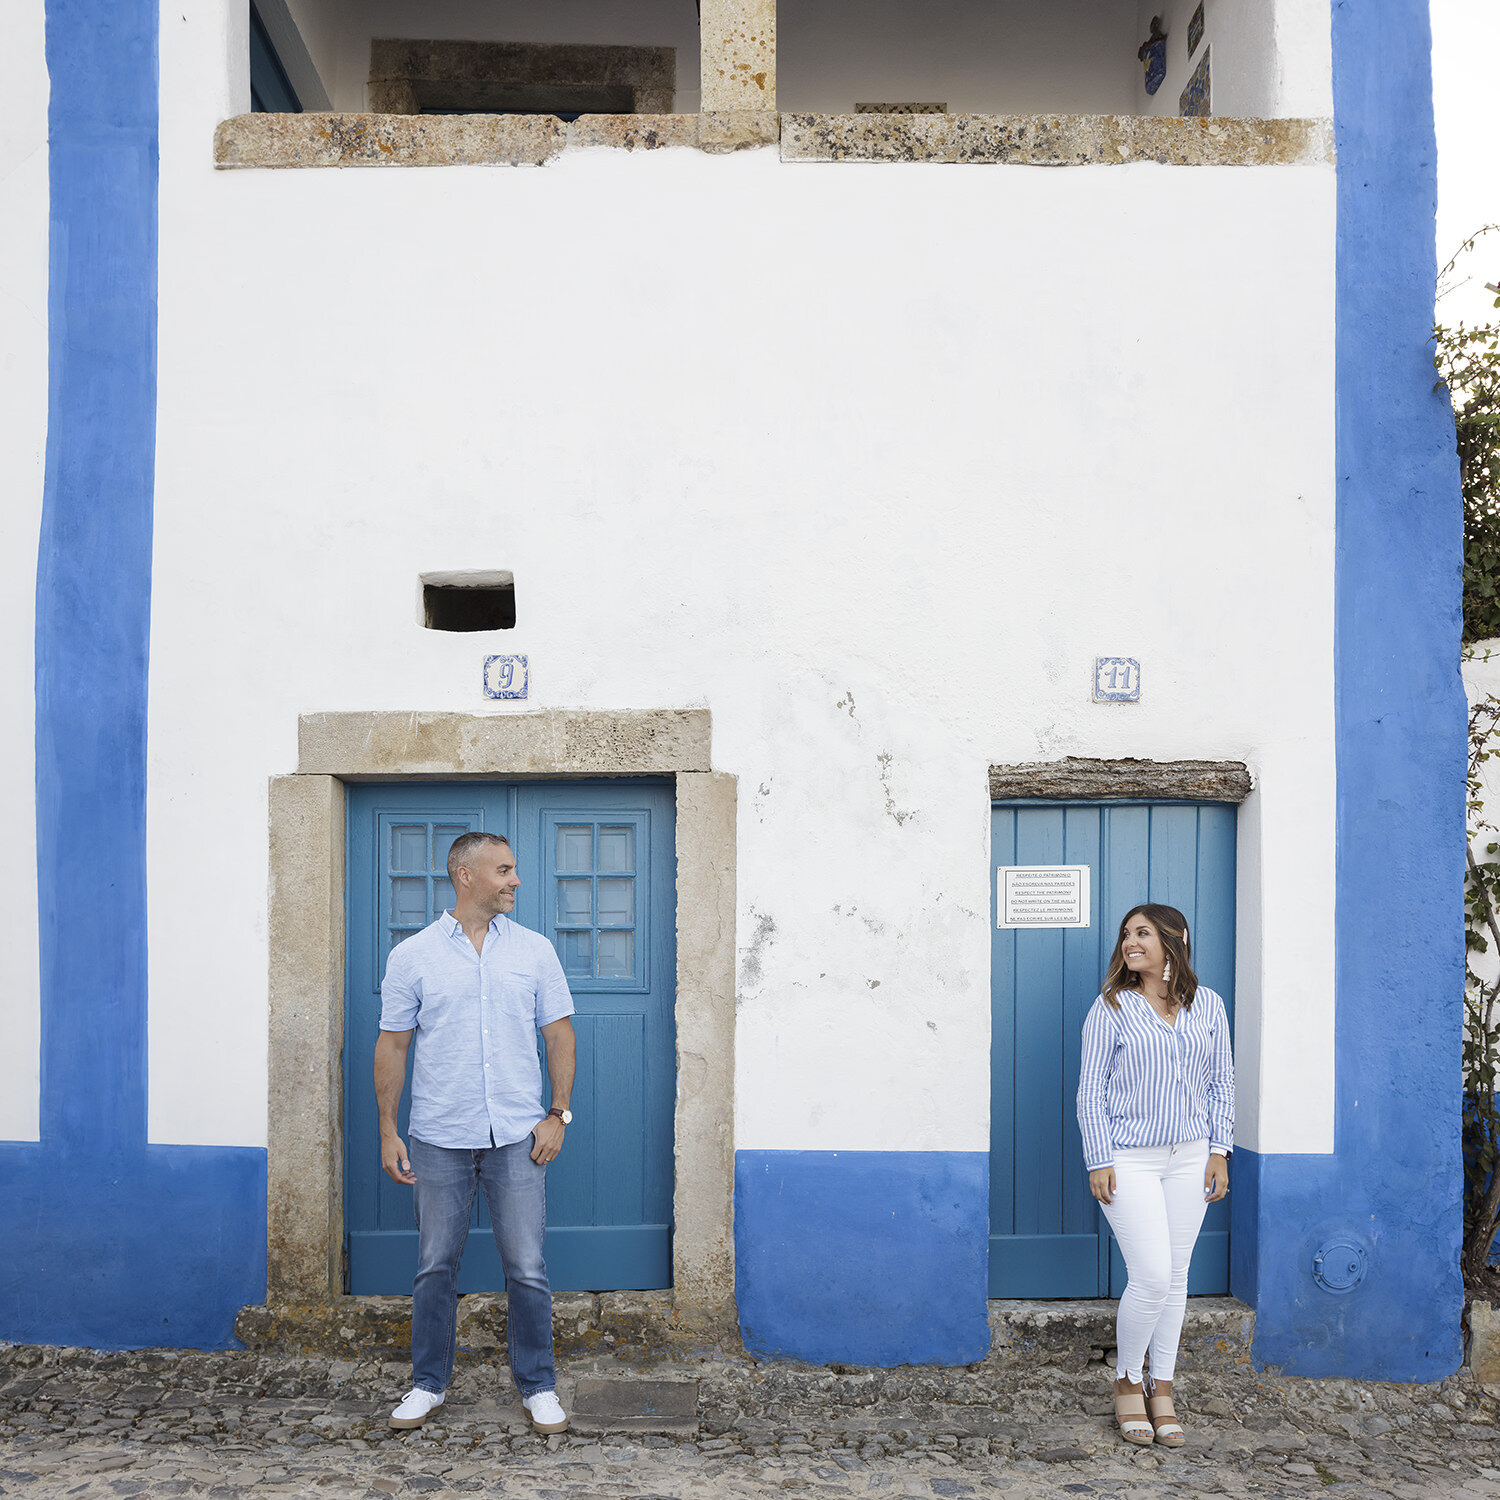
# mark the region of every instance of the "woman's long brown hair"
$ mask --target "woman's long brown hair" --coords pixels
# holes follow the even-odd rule
[[[1190,941],[1187,918],[1177,909],[1162,904],[1148,903],[1131,909],[1122,920],[1115,946],[1101,992],[1106,1002],[1115,1009],[1120,1009],[1119,995],[1126,991],[1139,991],[1139,981],[1135,973],[1126,966],[1123,951],[1127,928],[1135,917],[1144,916],[1155,928],[1170,966],[1169,997],[1185,1009],[1190,1008],[1199,983],[1190,963]]]

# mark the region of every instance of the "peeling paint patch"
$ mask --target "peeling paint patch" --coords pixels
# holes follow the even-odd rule
[[[890,770],[893,758],[889,752],[881,752],[877,757],[881,767],[880,777],[885,799],[885,813],[900,826],[904,825],[908,820],[916,817],[915,810],[899,809],[895,802],[890,784]]]
[[[762,977],[762,964],[767,951],[772,944],[777,928],[775,920],[768,914],[757,912],[752,907],[751,914],[755,921],[755,927],[741,962],[741,972],[744,985],[748,988],[759,984]]]

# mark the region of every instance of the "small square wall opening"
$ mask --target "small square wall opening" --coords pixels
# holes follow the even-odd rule
[[[514,628],[516,621],[515,597],[513,575],[510,571],[476,571],[420,574],[422,621],[425,628],[453,632],[481,632]]]

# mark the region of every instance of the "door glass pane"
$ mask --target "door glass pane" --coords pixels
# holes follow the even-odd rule
[[[400,942],[414,935],[415,931],[421,929],[390,929],[389,934],[389,945],[388,949],[393,948]]]
[[[433,840],[432,869],[434,873],[445,871],[449,852],[454,839],[469,831],[465,826],[438,825],[433,832]]]
[[[452,911],[455,903],[454,889],[447,877],[433,879],[433,904],[434,918],[440,911]]]
[[[425,871],[427,867],[426,861],[427,847],[425,826],[392,826],[391,831],[390,867],[392,871]]]
[[[629,976],[633,970],[633,933],[629,931],[599,931],[598,936],[598,974],[600,978]]]
[[[588,872],[592,867],[592,829],[588,826],[560,826],[557,831],[556,868],[559,873]]]
[[[621,925],[630,924],[634,922],[633,879],[627,878],[601,879],[598,883],[598,920],[601,925]]]
[[[591,880],[586,879],[562,879],[558,881],[557,920],[558,924],[588,922],[591,917]]]
[[[599,831],[599,844],[598,867],[601,872],[620,872],[634,870],[633,849],[634,828],[627,827],[601,827]]]
[[[425,877],[399,877],[391,879],[391,910],[393,922],[409,924],[414,923],[426,924],[427,881]]]
[[[562,964],[566,974],[587,977],[591,974],[591,934],[587,931],[561,931],[557,936]]]

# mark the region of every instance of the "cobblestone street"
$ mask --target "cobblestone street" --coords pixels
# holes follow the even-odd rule
[[[1190,1434],[1186,1449],[1130,1451],[1112,1434],[1104,1365],[871,1371],[757,1363],[747,1359],[629,1361],[614,1357],[574,1359],[561,1366],[560,1393],[569,1406],[580,1378],[697,1382],[697,1422],[628,1431],[576,1432],[544,1440],[531,1434],[505,1372],[486,1362],[461,1366],[444,1408],[419,1432],[392,1433],[385,1416],[410,1379],[406,1362],[157,1351],[124,1354],[0,1345],[0,1493],[32,1497],[285,1495],[384,1497],[457,1492],[571,1500],[602,1496],[677,1497],[760,1495],[1078,1496],[1179,1495],[1500,1496],[1500,1439],[1496,1404],[1464,1372],[1435,1388],[1295,1379],[1252,1372],[1247,1363],[1180,1375],[1179,1402]]]

